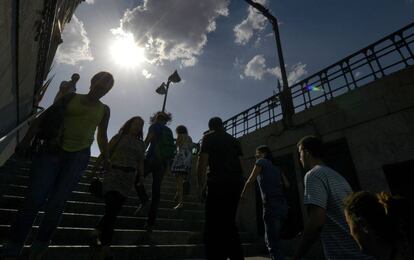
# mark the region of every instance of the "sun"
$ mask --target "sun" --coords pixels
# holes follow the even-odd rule
[[[120,35],[116,35],[116,38],[110,47],[110,51],[113,61],[118,65],[122,67],[131,68],[135,68],[141,63],[146,60],[145,53],[145,49],[137,45],[135,41],[132,33],[124,33]]]

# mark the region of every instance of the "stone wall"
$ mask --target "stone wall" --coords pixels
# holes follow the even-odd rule
[[[361,188],[373,192],[388,191],[389,187],[382,169],[383,165],[414,159],[414,67],[412,66],[404,70],[392,74],[384,78],[361,87],[341,96],[296,114],[293,118],[296,127],[285,131],[280,121],[240,138],[245,155],[245,174],[247,178],[253,166],[255,149],[259,145],[266,144],[271,148],[275,156],[290,154],[294,157],[296,178],[298,182],[299,197],[303,198],[303,171],[300,165],[297,151],[296,144],[301,137],[311,134],[321,136],[324,142],[329,142],[341,139],[346,139],[357,174],[357,178]],[[254,209],[254,195],[252,191],[251,198],[246,205],[241,207],[242,216],[240,220],[241,226],[251,232],[256,233],[256,217]]]
[[[33,113],[33,98],[36,90],[39,89],[41,84],[36,85],[36,79],[40,71],[38,70],[40,45],[39,30],[43,27],[39,27],[44,21],[42,15],[46,1],[42,0],[19,1],[18,10],[18,42],[17,46],[12,46],[18,49],[18,93],[13,85],[12,72],[12,54],[15,50],[12,47],[11,41],[12,33],[12,16],[14,11],[12,4],[13,0],[0,1],[0,37],[0,40],[0,86],[0,138],[7,134],[20,123],[27,119]],[[60,34],[63,29],[65,24],[69,22],[76,8],[83,0],[58,0],[56,4],[54,20],[54,31],[52,31],[53,36],[49,46],[47,57],[42,57],[47,61],[43,64],[46,76],[47,76],[58,45],[62,42],[60,38]],[[27,132],[27,127],[20,129],[20,136],[14,135],[0,142],[0,167],[13,154],[17,141],[16,136],[21,138]],[[19,116],[17,116],[17,102],[19,105]]]

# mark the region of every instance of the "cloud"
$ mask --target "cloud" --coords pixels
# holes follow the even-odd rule
[[[251,59],[247,64],[244,70],[244,76],[252,78],[256,80],[262,80],[265,75],[272,75],[277,77],[281,82],[281,72],[280,67],[270,68],[266,67],[266,60],[263,55],[257,55]],[[288,74],[288,79],[289,85],[296,83],[300,78],[308,73],[306,69],[307,65],[299,62],[292,66],[290,71]]]
[[[142,75],[147,79],[154,78],[153,74],[152,74],[145,69],[142,70]]]
[[[240,45],[244,45],[248,43],[253,36],[255,32],[263,31],[266,26],[267,19],[257,10],[250,5],[248,8],[248,14],[247,18],[243,20],[240,24],[236,25],[233,30],[235,35],[235,42]],[[256,2],[266,5],[268,1],[266,0],[256,0]]]
[[[194,66],[197,62],[198,56],[202,54],[203,49],[207,42],[207,34],[216,30],[216,19],[221,16],[228,16],[228,10],[229,0],[144,0],[141,4],[131,10],[127,10],[122,17],[119,29],[125,31],[133,33],[139,45],[145,47],[147,57],[152,63],[161,64],[165,61],[178,61],[184,66]]]
[[[66,25],[63,31],[62,35],[63,43],[58,47],[55,58],[58,63],[62,63],[71,65],[75,65],[82,61],[92,61],[93,59],[90,48],[90,41],[88,37],[82,21],[78,20],[78,18],[74,15],[72,18],[70,23]]]
[[[257,55],[251,59],[247,64],[244,71],[244,75],[247,77],[251,77],[255,79],[256,80],[262,80],[264,75],[268,73],[270,73],[266,67],[266,61],[263,55]]]
[[[88,4],[94,4],[95,0],[86,0],[84,1]]]

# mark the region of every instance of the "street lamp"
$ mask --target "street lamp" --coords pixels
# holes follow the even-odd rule
[[[270,13],[270,11],[261,4],[250,0],[245,0],[248,4],[255,8],[267,18],[271,24],[274,32],[276,42],[277,50],[281,72],[283,87],[282,91],[278,93],[280,93],[280,100],[282,109],[283,119],[283,123],[287,126],[292,126],[292,117],[294,113],[294,109],[292,97],[291,90],[289,86],[288,81],[283,55],[280,37],[278,25],[278,21],[276,17]]]
[[[180,82],[181,80],[181,79],[176,69],[173,74],[171,74],[168,78],[167,83],[163,82],[162,83],[156,90],[156,94],[157,93],[161,95],[164,95],[164,99],[163,103],[162,112],[166,112],[165,111],[166,102],[169,88],[171,82],[176,83]]]

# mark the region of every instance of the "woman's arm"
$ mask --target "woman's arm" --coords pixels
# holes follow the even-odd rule
[[[145,141],[145,147],[147,148],[152,141],[153,137],[154,139],[154,134],[151,132],[147,134]]]
[[[261,173],[262,169],[262,167],[258,165],[255,165],[245,185],[241,194],[241,199],[245,198],[244,197],[244,195],[248,187],[255,181],[257,176]]]
[[[141,185],[143,183],[144,179],[144,160],[140,160],[137,164],[137,170],[135,184]]]
[[[105,112],[103,117],[101,121],[98,126],[97,141],[101,154],[105,169],[108,168],[109,164],[109,151],[108,142],[107,131],[110,115],[110,111],[109,107],[105,105]]]
[[[100,166],[103,160],[103,154],[101,153],[97,158],[97,159],[94,165],[92,172],[92,176],[96,177],[96,172]],[[109,150],[111,150],[117,140],[117,135],[113,136],[115,137],[112,137],[108,144]],[[108,156],[110,156],[109,154]]]

